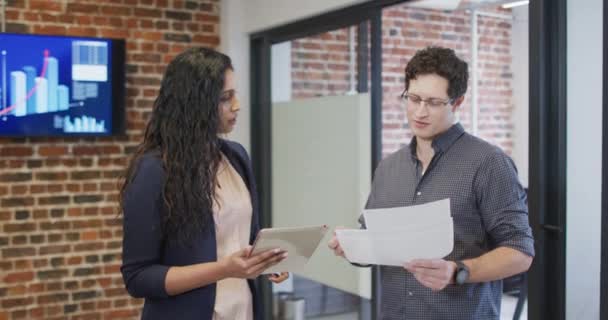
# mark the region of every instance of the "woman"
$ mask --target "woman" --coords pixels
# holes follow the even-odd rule
[[[249,159],[243,147],[237,143],[220,139],[219,135],[231,132],[235,126],[239,104],[236,98],[232,66],[229,57],[210,49],[192,48],[178,55],[167,67],[143,140],[127,168],[125,182],[121,191],[121,206],[124,217],[123,262],[121,270],[127,290],[132,296],[146,298],[141,319],[261,319],[261,311],[253,280],[266,269],[286,258],[286,253],[275,249],[250,257],[251,244],[259,230],[257,196]],[[286,279],[288,274],[270,276],[271,281],[277,283]]]

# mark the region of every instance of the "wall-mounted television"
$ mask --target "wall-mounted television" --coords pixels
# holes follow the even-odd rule
[[[26,137],[31,136],[107,136],[125,133],[125,40],[97,38],[0,33],[0,136]]]

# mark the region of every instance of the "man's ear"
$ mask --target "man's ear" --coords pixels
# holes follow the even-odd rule
[[[465,97],[464,98],[464,95],[455,100],[452,104],[452,112],[455,112],[460,106],[463,102]]]

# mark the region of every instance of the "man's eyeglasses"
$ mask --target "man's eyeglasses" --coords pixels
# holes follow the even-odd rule
[[[432,98],[424,99],[419,96],[404,91],[400,97],[402,101],[407,103],[412,106],[420,106],[424,101],[424,104],[432,108],[440,108],[452,103],[453,103],[453,99],[444,100],[437,98]]]

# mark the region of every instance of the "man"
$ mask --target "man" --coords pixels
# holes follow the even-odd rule
[[[534,257],[533,239],[528,217],[525,192],[520,183],[512,160],[498,148],[465,132],[462,126],[455,122],[455,114],[463,102],[468,80],[468,65],[456,56],[453,49],[430,47],[416,53],[405,68],[405,90],[402,94],[409,124],[414,136],[409,145],[387,157],[378,165],[366,208],[383,208],[416,205],[449,198],[454,225],[454,251],[443,259],[409,261],[402,267],[380,266],[380,319],[481,319],[486,320],[499,319],[502,290],[502,279],[528,270]],[[328,244],[335,254],[345,257],[335,235]],[[361,225],[365,229],[365,221],[360,218]]]

